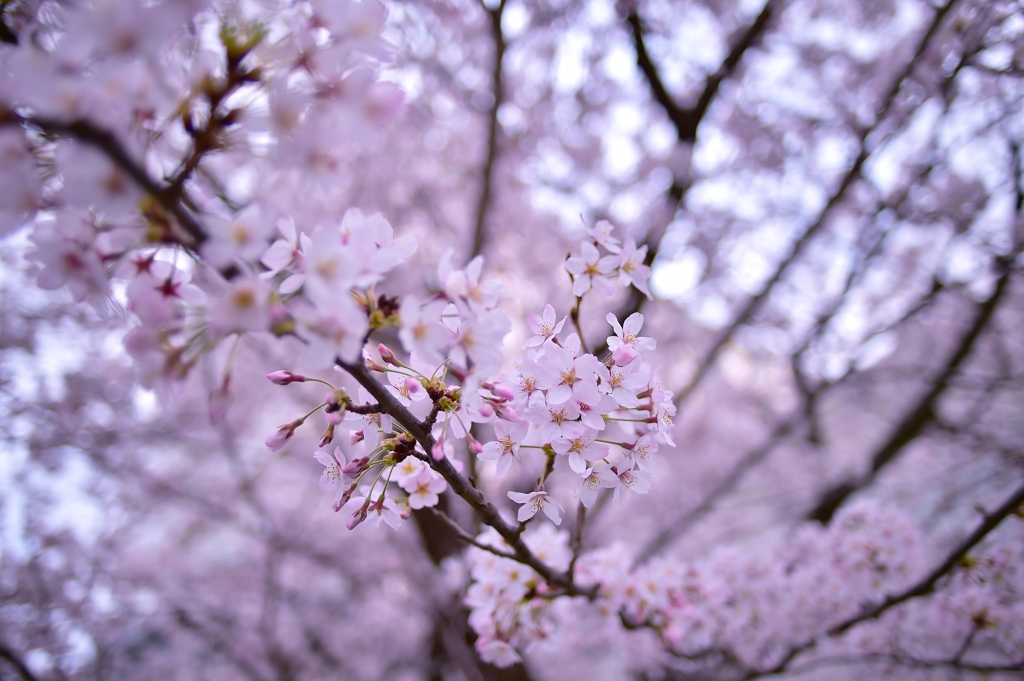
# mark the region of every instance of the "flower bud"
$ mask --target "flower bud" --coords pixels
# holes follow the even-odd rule
[[[517,414],[513,408],[505,404],[495,404],[495,410],[498,417],[504,420],[512,422],[517,422],[520,420]]]
[[[378,349],[384,362],[391,365],[397,366],[401,366],[402,364],[388,347],[382,343],[379,343]]]
[[[483,452],[483,445],[475,438],[469,433],[466,434],[467,445],[473,453],[478,455]]]
[[[410,394],[414,394],[420,391],[422,387],[420,380],[413,377],[407,377],[404,382],[406,388]]]
[[[333,441],[334,436],[335,424],[330,422],[322,437],[319,444],[319,447],[322,448]]]
[[[293,382],[302,382],[306,381],[306,377],[301,375],[295,374],[286,370],[281,370],[266,374],[266,378],[276,385],[287,385]]]
[[[444,445],[444,438],[442,437],[437,440],[432,447],[431,452],[432,456],[435,461],[439,461],[445,458]]]
[[[630,345],[623,345],[613,350],[612,357],[613,363],[617,366],[626,366],[634,361],[640,354]]]
[[[494,383],[485,385],[492,393],[502,399],[509,401],[514,400],[515,396],[514,392],[506,386],[500,383]]]
[[[287,442],[292,436],[296,428],[303,424],[304,419],[299,419],[288,424],[283,425],[265,439],[265,444],[271,452],[276,452],[283,448]]]
[[[352,530],[364,521],[367,516],[367,512],[365,506],[355,512],[350,518],[346,524],[347,529]]]

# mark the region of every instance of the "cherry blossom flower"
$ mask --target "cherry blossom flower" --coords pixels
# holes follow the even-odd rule
[[[575,493],[583,505],[588,508],[594,504],[601,489],[617,487],[618,477],[611,470],[610,464],[598,464],[593,467],[585,468],[580,474]]]
[[[605,318],[615,331],[615,336],[608,336],[607,341],[608,349],[613,352],[623,347],[629,347],[639,352],[651,351],[656,349],[656,341],[648,337],[638,336],[644,321],[643,315],[639,313],[632,313],[621,326],[614,314],[610,313]],[[615,363],[621,366],[631,363],[635,356],[628,361]]]
[[[548,405],[560,404],[572,399],[589,404],[596,404],[600,399],[600,393],[597,386],[597,374],[600,363],[594,355],[586,354],[577,357],[570,349],[572,343],[567,343],[566,348],[555,346],[548,348],[543,357],[538,360],[537,364],[540,370],[538,386],[546,391]],[[578,337],[573,334],[570,339]]]
[[[441,475],[425,466],[419,473],[402,488],[409,492],[408,502],[411,509],[418,509],[436,506],[439,500],[439,494],[444,492],[447,488],[447,483]]]
[[[625,470],[620,470],[617,474],[618,481],[614,489],[614,501],[620,504],[624,503],[626,490],[639,494],[645,494],[651,489],[650,475],[645,471],[633,468]]]
[[[650,269],[644,262],[648,248],[646,244],[637,249],[635,242],[632,238],[627,238],[619,255],[619,272],[618,281],[620,286],[624,288],[631,284],[649,298],[653,298],[648,290],[647,281],[650,275]]]
[[[270,325],[269,290],[262,280],[254,276],[248,276],[234,281],[225,293],[215,299],[207,312],[207,321],[211,332],[220,335],[248,331],[267,331]]]
[[[611,295],[616,290],[614,285],[608,277],[620,266],[620,258],[615,255],[601,257],[600,253],[594,245],[588,242],[581,242],[581,255],[569,257],[565,263],[565,269],[574,276],[573,287],[573,293],[578,297],[585,295],[589,291],[593,290],[603,295]]]
[[[521,658],[514,648],[508,642],[495,638],[479,639],[476,644],[476,648],[483,660],[498,667],[503,668],[508,667],[521,661]]]
[[[561,454],[567,454],[570,468],[579,475],[583,475],[587,467],[587,463],[605,458],[609,452],[608,448],[605,444],[595,443],[596,431],[589,430],[578,437],[571,439],[557,440],[551,444],[555,451]]]
[[[555,525],[559,525],[561,521],[560,513],[564,513],[564,508],[544,490],[540,489],[530,493],[521,493],[509,491],[508,496],[511,500],[522,505],[519,510],[517,518],[519,522],[525,522],[534,516],[538,511],[542,511]]]
[[[522,423],[510,423],[500,419],[494,422],[495,435],[497,439],[484,445],[483,451],[479,455],[480,459],[486,461],[497,460],[497,474],[501,476],[505,475],[511,466],[513,459],[518,459],[519,447],[529,430],[528,424]]]
[[[267,242],[274,229],[274,222],[267,217],[259,205],[252,204],[236,214],[212,231],[212,238],[202,246],[202,254],[216,267],[224,267],[239,259],[244,262],[249,262],[258,258],[267,248]]]
[[[335,447],[333,455],[320,450],[314,452],[314,456],[325,468],[319,482],[320,488],[325,491],[335,491],[333,506],[335,512],[339,511],[344,504],[344,496],[353,480],[342,471],[346,463],[346,458],[340,447]]]
[[[549,304],[546,305],[542,316],[532,314],[527,317],[527,326],[534,335],[529,338],[523,346],[523,348],[536,347],[541,345],[557,335],[561,330],[566,320],[566,316],[556,323],[556,314],[554,308]]]
[[[606,220],[598,220],[593,227],[588,230],[588,234],[596,243],[604,248],[611,253],[616,254],[620,252],[621,248],[619,240],[613,236],[614,226]]]
[[[649,375],[643,370],[638,360],[623,366],[613,366],[609,368],[609,382],[602,382],[602,388],[609,392],[611,396],[622,408],[631,409],[638,407],[640,402],[636,395],[647,388],[649,383]]]
[[[441,321],[441,314],[447,304],[443,301],[433,301],[423,304],[413,295],[408,295],[403,298],[399,310],[401,325],[399,332],[399,338],[404,349],[411,354],[416,353],[426,361],[437,364],[441,362],[441,351],[452,343],[455,336]]]
[[[584,432],[585,426],[576,420],[579,418],[579,411],[574,402],[568,402],[564,404],[555,405],[539,404],[529,407],[526,411],[526,417],[529,422],[540,426],[539,435],[542,440],[550,442],[558,438],[571,439],[580,436]]]

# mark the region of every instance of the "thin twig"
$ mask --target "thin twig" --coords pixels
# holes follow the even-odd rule
[[[453,530],[459,539],[476,547],[489,552],[499,557],[513,560],[517,560],[516,556],[480,542],[460,527],[451,517],[435,508],[429,508],[430,512],[436,517],[443,521],[447,526]]]

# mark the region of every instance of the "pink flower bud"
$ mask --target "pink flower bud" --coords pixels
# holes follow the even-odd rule
[[[520,420],[517,414],[513,408],[504,404],[496,404],[495,409],[498,417],[504,420],[512,422],[517,422]]]
[[[382,343],[379,343],[378,349],[384,362],[391,365],[400,366],[401,364],[397,358],[389,348]]]
[[[418,392],[422,389],[422,385],[420,384],[419,380],[413,377],[407,377],[404,382],[407,389],[410,394],[413,394]]]
[[[302,382],[306,381],[306,377],[301,375],[295,374],[289,371],[283,370],[279,370],[266,375],[266,378],[276,385],[287,385],[293,382]]]
[[[442,437],[437,440],[432,447],[431,451],[433,459],[436,461],[439,461],[445,458],[444,445],[444,438]]]
[[[634,361],[640,354],[630,345],[623,345],[615,349],[612,354],[613,363],[617,366],[626,366]]]
[[[467,433],[466,438],[468,447],[473,453],[478,455],[483,452],[483,445],[471,435],[472,434]]]
[[[342,467],[342,473],[349,477],[355,477],[362,473],[365,469],[369,462],[369,457],[365,456],[358,459],[355,459]]]
[[[485,402],[481,405],[479,410],[480,414],[486,418],[489,418],[494,415],[494,409],[489,403]]]
[[[292,436],[296,428],[303,424],[303,419],[299,419],[288,424],[283,425],[265,439],[265,444],[271,452],[276,452],[283,448],[287,442]]]
[[[493,394],[505,400],[511,401],[516,397],[512,390],[500,383],[496,383],[489,388]]]
[[[334,436],[335,424],[331,423],[333,424],[329,424],[322,437],[319,444],[319,447],[322,448],[333,441]]]
[[[352,530],[365,520],[367,516],[367,512],[364,507],[356,511],[350,518],[346,524],[347,529]]]
[[[340,511],[343,506],[347,504],[355,490],[357,483],[353,483],[350,488],[346,490],[342,496],[334,503],[333,510],[336,512]]]
[[[338,411],[336,412],[330,412],[325,415],[326,421],[331,425],[337,425],[341,423],[343,419],[344,412]]]

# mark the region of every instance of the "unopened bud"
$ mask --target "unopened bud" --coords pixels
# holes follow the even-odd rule
[[[401,366],[402,364],[388,347],[381,342],[378,346],[378,350],[384,362],[391,365]]]
[[[365,520],[367,516],[367,512],[364,507],[356,511],[350,518],[346,524],[347,529],[352,530],[354,529]]]
[[[276,385],[287,385],[294,382],[302,382],[306,381],[306,377],[302,375],[296,374],[286,370],[281,370],[266,374],[266,378]]]
[[[517,422],[520,420],[517,414],[513,408],[505,404],[497,404],[495,407],[496,413],[500,419],[512,422]]]
[[[491,392],[500,398],[510,401],[514,400],[515,396],[514,392],[506,386],[500,383],[495,383],[486,387],[491,390]]]
[[[625,344],[613,350],[612,357],[613,363],[617,366],[626,366],[634,361],[640,354],[630,345]]]
[[[444,445],[444,438],[442,437],[437,440],[432,447],[431,452],[432,456],[435,461],[439,461],[445,458]]]
[[[406,388],[410,394],[414,394],[418,392],[423,388],[419,380],[413,377],[407,377],[404,382]]]
[[[266,438],[265,444],[272,453],[278,451],[284,447],[286,443],[292,436],[296,428],[303,424],[304,419],[299,419],[288,424],[283,425]]]
[[[479,409],[480,414],[485,418],[489,418],[494,415],[494,409],[488,402],[484,402]]]
[[[330,422],[322,437],[319,444],[319,447],[322,448],[333,441],[334,436],[335,424]]]
[[[471,451],[475,454],[480,455],[483,451],[483,445],[470,434],[466,433],[467,445]]]
[[[342,467],[342,473],[349,477],[356,477],[364,471],[369,462],[369,457],[365,456],[358,459],[355,459]]]

